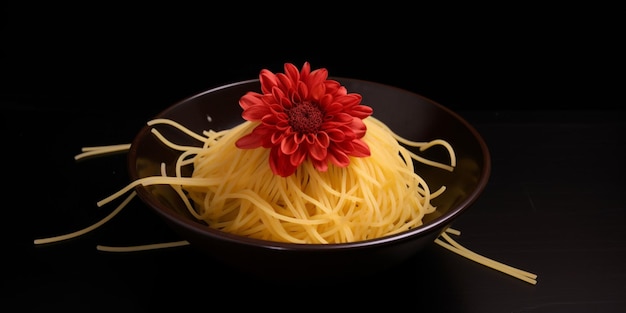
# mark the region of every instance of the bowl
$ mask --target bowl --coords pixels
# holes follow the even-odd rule
[[[412,257],[434,241],[451,223],[471,206],[484,190],[489,178],[491,167],[489,151],[485,142],[475,128],[459,115],[441,104],[415,93],[388,85],[351,78],[331,77],[346,87],[349,92],[362,94],[362,103],[373,108],[373,116],[384,123],[400,136],[417,141],[429,141],[435,139],[444,139],[454,147],[457,163],[455,170],[450,172],[428,166],[416,166],[415,170],[432,186],[446,185],[446,192],[432,201],[438,210],[425,216],[423,225],[395,235],[349,243],[317,244],[300,244],[268,241],[235,235],[213,229],[191,217],[180,197],[169,185],[136,186],[136,191],[139,198],[158,215],[182,238],[214,260],[242,272],[263,278],[278,280],[353,277],[371,274],[397,265]],[[261,92],[259,79],[254,79],[230,84],[208,90],[182,100],[161,112],[155,118],[171,119],[198,133],[210,129],[217,130],[231,128],[243,122],[242,110],[237,101],[248,91]],[[133,141],[128,154],[128,167],[131,180],[161,174],[161,163],[166,163],[168,174],[174,171],[174,163],[180,153],[167,147],[151,133],[151,127],[147,125],[138,132]],[[200,146],[199,142],[177,130],[163,127],[158,130],[169,140],[178,144]]]

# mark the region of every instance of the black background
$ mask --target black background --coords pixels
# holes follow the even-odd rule
[[[191,308],[215,311],[218,306],[296,311],[303,308],[330,309],[334,307],[370,308],[375,305],[412,311],[475,312],[624,312],[626,249],[624,188],[626,112],[623,108],[623,20],[616,8],[602,6],[452,5],[435,9],[413,5],[309,3],[269,7],[266,3],[244,4],[237,2],[191,6],[180,4],[112,5],[4,2],[1,13],[0,62],[4,176],[6,185],[2,233],[4,263],[0,305],[25,311],[148,311],[156,309]],[[82,146],[128,143],[149,118],[183,98],[214,87],[256,77],[263,67],[279,73],[285,61],[300,65],[308,60],[313,68],[326,67],[331,75],[375,81],[413,91],[455,110],[470,121],[485,138],[493,157],[493,171],[488,187],[472,209],[455,223],[468,247],[487,256],[539,274],[539,282],[535,287],[458,257],[434,245],[398,268],[356,281],[330,282],[323,286],[267,284],[217,266],[189,248],[133,254],[106,254],[95,252],[95,244],[124,245],[177,238],[138,202],[96,233],[51,247],[33,247],[32,240],[85,227],[111,212],[95,209],[93,203],[128,182],[124,154],[86,163],[72,160]]]
[[[314,68],[326,67],[331,75],[375,81],[411,90],[455,109],[509,108],[514,109],[545,108],[569,109],[578,106],[590,108],[616,108],[621,105],[614,96],[621,85],[623,73],[619,28],[623,22],[610,7],[567,6],[467,7],[461,5],[437,9],[394,5],[305,5],[301,8],[260,4],[221,3],[213,6],[159,5],[77,5],[8,3],[2,13],[2,95],[11,99],[31,98],[65,100],[68,107],[75,104],[114,107],[163,108],[180,99],[211,87],[256,77],[261,67],[281,72],[283,63],[290,62],[299,65],[308,60]]]

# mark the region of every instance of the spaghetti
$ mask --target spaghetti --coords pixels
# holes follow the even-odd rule
[[[217,131],[209,130],[200,135],[171,120],[157,119],[150,121],[147,125],[167,124],[202,142],[202,147],[178,145],[167,140],[155,127],[151,132],[170,148],[181,151],[175,167],[175,176],[155,176],[138,179],[112,195],[97,203],[99,207],[140,185],[169,184],[181,195],[189,211],[196,219],[206,222],[210,227],[231,233],[266,240],[299,243],[342,243],[371,239],[394,234],[422,225],[422,218],[436,209],[430,201],[445,192],[445,185],[433,192],[422,177],[415,173],[412,160],[425,160],[412,153],[398,142],[399,136],[393,133],[381,122],[372,116],[365,120],[368,130],[364,140],[373,148],[371,158],[354,158],[350,167],[331,166],[327,172],[319,172],[308,162],[303,163],[293,176],[281,177],[273,174],[266,164],[269,151],[265,149],[244,150],[235,147],[234,142],[254,126],[253,122],[246,122],[227,130]],[[427,160],[428,164],[451,171],[456,163],[452,147],[446,141],[428,142],[416,142],[403,139],[404,144],[425,149],[441,144],[450,153],[450,165]],[[182,177],[182,168],[186,166],[193,166],[192,177]]]
[[[268,149],[243,150],[235,147],[235,141],[254,127],[254,123],[245,122],[227,131],[204,131],[203,147],[183,147],[167,141],[155,128],[152,132],[171,148],[182,151],[176,166],[176,178],[145,178],[136,184],[156,184],[163,183],[182,186],[175,187],[185,201],[189,211],[194,217],[205,222],[211,227],[227,232],[260,239],[297,243],[342,243],[370,239],[398,233],[421,225],[423,216],[436,210],[430,201],[445,191],[445,185],[433,192],[427,184],[414,170],[412,159],[419,158],[400,144],[393,133],[374,117],[364,120],[369,130],[364,139],[372,149],[372,156],[366,159],[353,158],[349,167],[330,166],[327,172],[317,171],[310,162],[303,163],[293,175],[286,177],[275,176],[267,165]],[[440,144],[453,153],[451,146],[445,141],[431,142],[404,142],[409,145],[427,148]],[[162,123],[169,124],[198,139],[187,128],[168,120],[153,120],[150,125]],[[451,165],[429,161],[431,165],[452,171],[455,164],[455,156],[451,153]],[[192,177],[181,177],[181,167],[193,165]]]
[[[163,165],[161,171],[161,176],[148,177],[132,182],[122,189],[107,198],[98,202],[98,206],[102,206],[126,193],[130,192],[126,199],[113,211],[104,218],[96,223],[85,228],[68,234],[34,240],[34,244],[39,245],[62,241],[77,237],[94,230],[110,220],[124,208],[136,194],[132,189],[138,185],[163,184],[171,184],[180,194],[185,195],[180,183],[184,183],[189,186],[202,184],[202,178],[182,177],[180,169],[184,166],[192,164],[193,160],[181,155],[177,164],[177,177],[166,177]],[[452,239],[449,235],[460,235],[460,231],[448,227],[434,242],[444,248],[463,257],[531,284],[537,284],[537,275],[496,261],[474,252]],[[449,145],[441,141],[434,141],[423,143],[409,141],[395,134],[379,121],[372,118],[368,121],[368,125],[377,125],[380,133],[392,137],[396,140],[410,146],[420,147],[421,151],[438,144],[444,146],[450,153],[450,165],[435,162],[423,159],[413,153],[404,151],[412,158],[428,164],[448,170],[454,167],[455,163],[454,152]],[[126,246],[120,247],[99,245],[95,248],[100,251],[121,253],[126,252],[136,252],[148,250],[180,247],[189,245],[188,241],[182,240],[178,241],[149,244],[137,246]],[[148,122],[149,125],[168,124],[199,140],[209,142],[207,138],[212,138],[217,141],[225,136],[227,132],[206,132],[204,136],[193,133],[181,125],[173,121],[165,119],[156,119]],[[129,144],[98,147],[90,147],[84,148],[82,153],[76,156],[76,160],[89,156],[99,156],[126,150],[131,146]],[[197,153],[202,152],[204,148],[180,146],[170,142],[153,128],[153,134],[170,147],[185,151]],[[444,192],[444,187],[431,194],[431,199]],[[377,133],[376,129],[373,133]]]

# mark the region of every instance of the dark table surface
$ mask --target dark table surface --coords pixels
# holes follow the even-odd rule
[[[187,307],[210,306],[228,296],[249,298],[260,306],[279,306],[282,297],[298,299],[310,307],[327,308],[335,303],[371,306],[376,304],[461,312],[618,312],[626,310],[626,228],[625,171],[626,147],[626,111],[612,110],[470,110],[457,112],[475,126],[491,149],[493,170],[487,188],[475,204],[452,225],[463,232],[458,240],[472,250],[498,261],[538,274],[538,283],[532,285],[463,258],[434,244],[397,268],[337,285],[331,282],[324,286],[269,284],[220,266],[189,246],[163,250],[117,254],[97,251],[96,245],[137,245],[179,239],[139,201],[135,201],[112,220],[88,235],[54,245],[34,246],[33,239],[63,234],[86,227],[107,215],[113,208],[97,208],[94,203],[128,183],[124,153],[76,162],[73,158],[83,146],[129,143],[136,132],[155,112],[127,109],[39,109],[4,106],[2,110],[4,132],[14,134],[5,140],[5,175],[12,200],[3,206],[11,218],[5,220],[2,307],[10,303],[26,309],[66,308],[116,310],[157,308],[183,301]],[[229,305],[250,305],[246,301]]]
[[[358,14],[340,7],[306,14],[318,23],[285,23],[274,12],[258,13],[236,7],[215,11],[146,7],[100,7],[93,9],[8,2],[3,7],[1,43],[0,126],[2,130],[4,197],[1,233],[3,262],[1,274],[0,311],[148,312],[154,309],[195,308],[204,311],[258,309],[282,311],[381,308],[428,312],[626,312],[626,178],[626,120],[618,65],[623,63],[614,31],[621,18],[580,19],[595,11],[587,5],[574,15],[574,7],[529,9],[518,18],[490,13],[461,23],[447,8],[437,24],[421,23],[415,9],[379,8]],[[133,253],[97,252],[96,245],[136,245],[180,239],[137,199],[109,222],[87,235],[55,245],[34,246],[33,239],[63,234],[94,224],[112,211],[112,207],[97,208],[96,202],[129,183],[125,153],[75,162],[81,147],[129,143],[148,120],[176,101],[211,87],[256,77],[262,67],[280,71],[283,62],[301,63],[309,60],[313,67],[328,67],[331,75],[374,81],[413,91],[453,109],[477,128],[491,150],[492,170],[488,185],[476,203],[452,225],[463,233],[457,239],[466,247],[485,256],[538,275],[537,285],[526,283],[452,253],[434,244],[394,269],[349,281],[330,281],[324,285],[267,283],[220,266],[190,246]],[[239,27],[215,18],[229,11]],[[298,25],[299,35],[287,34],[288,26]],[[602,8],[595,15],[621,11]]]

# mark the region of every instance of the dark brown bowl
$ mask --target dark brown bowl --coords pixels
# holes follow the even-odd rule
[[[433,101],[414,93],[387,85],[355,79],[334,77],[352,93],[360,93],[363,97],[362,103],[373,108],[373,116],[385,123],[398,134],[406,138],[418,141],[429,141],[435,139],[444,139],[454,147],[458,165],[452,173],[428,166],[417,166],[416,170],[435,191],[440,185],[447,185],[446,193],[432,200],[438,211],[426,216],[424,225],[399,234],[371,240],[341,244],[298,244],[275,242],[247,238],[212,229],[192,218],[177,193],[167,185],[140,186],[135,188],[139,197],[160,216],[183,238],[212,258],[249,274],[275,279],[301,279],[335,277],[354,277],[376,272],[401,263],[434,241],[460,214],[467,210],[483,191],[488,181],[491,168],[489,151],[482,137],[467,121],[451,110]],[[178,102],[155,117],[174,120],[198,133],[208,129],[218,130],[232,127],[244,121],[241,116],[242,110],[238,104],[240,97],[250,90],[260,92],[260,83],[256,79],[230,84],[203,92]],[[146,126],[138,133],[131,146],[128,156],[129,173],[133,180],[149,176],[160,175],[162,161],[168,165],[168,173],[173,173],[174,162],[180,153],[167,147],[150,132],[151,127]],[[196,140],[173,128],[159,127],[159,131],[174,143],[190,145],[201,145]],[[432,158],[438,158],[435,151]]]

